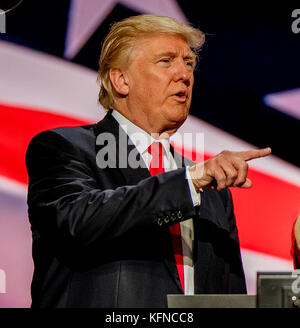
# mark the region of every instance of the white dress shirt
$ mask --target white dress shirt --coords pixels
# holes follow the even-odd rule
[[[149,146],[154,142],[160,141],[163,146],[163,158],[164,168],[166,172],[177,169],[178,168],[174,159],[170,151],[170,144],[168,138],[156,139],[130,121],[117,111],[113,109],[112,115],[117,121],[128,136],[139,152],[142,156],[145,163],[149,169],[152,157],[152,156],[148,151]],[[185,295],[194,295],[194,271],[193,254],[194,232],[193,221],[191,218],[180,223],[183,254]],[[190,195],[194,206],[200,205],[201,201],[200,194],[196,192],[195,188],[191,180],[188,168],[186,168],[186,175],[187,181],[190,191]]]

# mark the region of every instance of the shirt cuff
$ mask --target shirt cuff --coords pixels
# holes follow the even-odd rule
[[[192,181],[189,170],[189,166],[187,166],[186,169],[186,178],[188,182],[191,197],[194,207],[199,206],[201,203],[201,194],[196,192],[196,190]]]

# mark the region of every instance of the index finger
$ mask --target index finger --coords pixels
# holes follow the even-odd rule
[[[248,161],[257,158],[268,156],[271,152],[271,148],[269,147],[266,148],[254,150],[245,151],[237,152],[236,153],[237,156],[246,161]]]

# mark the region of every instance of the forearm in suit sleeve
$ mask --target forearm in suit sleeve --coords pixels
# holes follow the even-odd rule
[[[185,178],[185,168],[147,178],[132,186],[121,186],[114,189],[100,189],[96,179],[95,174],[86,160],[83,150],[77,148],[65,138],[59,134],[52,131],[46,131],[35,137],[29,145],[26,156],[26,163],[29,176],[28,205],[29,218],[33,226],[41,234],[52,234],[52,238],[56,236],[72,240],[83,246],[90,246],[95,242],[112,240],[132,233],[162,229],[167,225],[192,217],[196,213],[189,194],[188,184]],[[167,224],[159,218],[166,213],[173,214],[179,212],[183,215]]]

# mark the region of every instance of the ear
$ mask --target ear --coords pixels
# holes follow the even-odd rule
[[[125,74],[121,69],[113,68],[109,71],[110,80],[117,93],[123,96],[124,96],[128,95],[129,91],[128,80]]]

